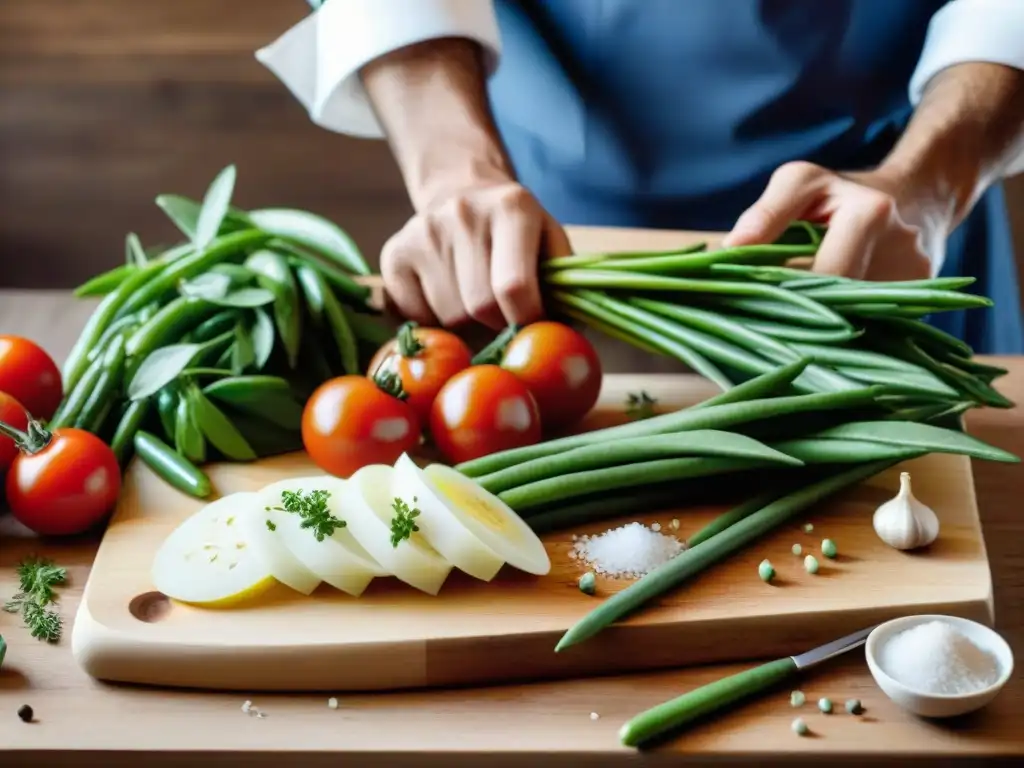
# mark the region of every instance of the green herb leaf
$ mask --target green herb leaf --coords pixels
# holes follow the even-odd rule
[[[221,306],[249,308],[261,307],[274,302],[274,295],[271,291],[261,288],[252,287],[250,288],[242,288],[231,292],[222,297],[202,297],[211,303]]]
[[[391,547],[396,548],[401,541],[409,539],[413,533],[420,530],[414,521],[420,514],[419,508],[411,508],[403,499],[396,497],[392,504],[395,514],[391,522]],[[413,500],[414,504],[417,500],[414,496]]]
[[[269,519],[268,519],[264,522],[266,522],[266,526],[271,532],[276,531],[277,527],[275,523]]]
[[[258,307],[255,311],[255,320],[251,330],[251,336],[255,357],[255,365],[258,369],[262,370],[271,356],[275,342],[275,331],[274,324],[267,312]]]
[[[253,225],[265,232],[305,247],[331,260],[357,275],[370,275],[370,270],[356,244],[348,234],[334,223],[318,215],[303,210],[280,208],[267,208],[249,212],[249,219]]]
[[[180,195],[172,194],[161,194],[156,199],[156,203],[179,229],[184,234],[192,241],[196,238],[201,205],[194,200]],[[223,234],[250,226],[245,212],[229,206],[228,212],[221,225],[219,234]]]
[[[144,359],[130,382],[127,394],[130,399],[139,400],[150,396],[177,378],[191,363],[203,347],[198,344],[176,344],[156,349]]]
[[[149,259],[145,251],[137,234],[131,231],[126,237],[125,247],[126,251],[126,263],[133,265],[142,266],[148,263]]]
[[[56,600],[55,587],[65,584],[67,579],[66,569],[55,565],[52,561],[41,558],[29,558],[21,562],[17,569],[20,591],[3,606],[5,611],[11,613],[21,613],[27,627],[33,637],[50,642],[55,642],[60,639],[63,623],[58,613],[54,609],[46,608]],[[0,638],[0,664],[7,649]]]
[[[210,185],[204,197],[203,203],[197,220],[196,233],[193,243],[197,250],[205,249],[217,235],[228,211],[236,180],[236,169],[234,165],[229,165],[220,172]]]
[[[205,438],[226,457],[233,461],[251,461],[257,458],[256,453],[227,416],[203,394],[201,390],[193,384],[186,392],[186,396],[195,415],[196,421]]]
[[[195,277],[190,280],[181,282],[178,287],[179,293],[184,296],[202,299],[213,302],[224,299],[232,289],[232,280],[230,276],[217,272],[206,272]]]
[[[301,528],[312,530],[317,541],[322,542],[327,536],[332,536],[337,529],[347,527],[346,522],[332,515],[328,507],[327,502],[331,494],[324,490],[314,490],[307,493],[286,490],[282,492],[282,506],[267,508],[297,514],[302,517]]]
[[[232,351],[232,371],[236,376],[241,374],[256,361],[256,354],[251,333],[244,322],[238,322],[235,329],[236,338],[231,347]]]

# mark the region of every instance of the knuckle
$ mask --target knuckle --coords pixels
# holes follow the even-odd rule
[[[495,295],[513,304],[529,296],[532,290],[532,285],[530,279],[524,275],[509,275],[500,279],[494,287]]]
[[[816,178],[822,174],[823,170],[819,165],[806,161],[792,161],[779,166],[772,175],[771,180],[775,182],[782,182],[798,184],[804,184]]]
[[[493,296],[476,296],[467,298],[466,303],[466,309],[469,316],[478,322],[486,322],[491,318],[498,309],[496,301]]]
[[[535,209],[535,205],[534,200],[528,191],[523,187],[518,185],[514,185],[504,189],[498,198],[497,206],[500,211],[507,215],[519,215],[528,213]]]
[[[881,191],[872,190],[866,195],[865,202],[865,213],[870,220],[876,222],[883,221],[887,221],[895,217],[896,211],[896,201],[892,195]]]

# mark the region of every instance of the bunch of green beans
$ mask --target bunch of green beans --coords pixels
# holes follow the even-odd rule
[[[394,333],[369,309],[369,289],[353,278],[370,272],[352,239],[334,224],[312,213],[289,209],[238,210],[230,205],[236,171],[229,166],[216,177],[201,203],[178,195],[160,195],[156,202],[188,240],[168,248],[145,249],[135,234],[127,236],[125,264],[91,279],[76,290],[76,295],[102,298],[64,364],[65,398],[49,425],[54,428],[74,425],[107,439],[123,466],[135,454],[177,489],[200,498],[212,493],[209,479],[199,466],[209,460],[247,461],[301,448],[302,403],[320,382],[337,375],[362,372],[369,356]]]
[[[990,299],[964,292],[975,280],[967,277],[891,282],[875,282],[815,274],[790,264],[814,256],[823,230],[798,221],[778,243],[708,251],[703,244],[667,252],[575,255],[546,261],[541,275],[556,311],[637,347],[674,358],[725,389],[805,356],[812,362],[792,384],[793,391],[808,393],[838,392],[881,383],[894,389],[886,404],[894,418],[911,418],[946,423],[949,417],[978,406],[1008,408],[1014,405],[991,385],[1006,370],[974,361],[970,346],[925,322],[926,317],[939,312],[991,306]]]

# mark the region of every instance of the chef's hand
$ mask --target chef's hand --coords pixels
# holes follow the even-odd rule
[[[474,320],[496,330],[512,323],[523,324],[535,321],[543,315],[538,275],[538,255],[559,256],[571,253],[565,232],[528,191],[512,180],[491,175],[468,184],[453,185],[450,191],[438,194],[386,243],[381,256],[381,271],[389,297],[403,316],[422,323],[458,326]]]
[[[780,167],[772,176],[761,198],[740,216],[724,243],[729,246],[772,242],[781,235],[791,221],[798,219],[827,223],[828,229],[815,258],[813,268],[816,272],[873,280],[898,280],[928,278],[942,264],[948,220],[901,189],[904,184],[882,172],[837,173],[807,162],[791,162]]]

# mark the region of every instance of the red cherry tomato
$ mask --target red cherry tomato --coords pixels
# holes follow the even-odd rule
[[[347,375],[327,381],[314,391],[304,409],[302,421],[302,439],[308,454],[319,467],[330,474],[346,478],[362,467],[371,464],[392,464],[405,452],[415,449],[420,442],[421,430],[419,419],[410,405],[384,391],[371,379],[355,375]]]
[[[0,392],[5,392],[19,401],[32,417],[47,420],[53,416],[62,398],[62,383],[60,371],[50,356],[39,346],[25,338],[0,334]]]
[[[88,432],[73,428],[63,428],[50,433],[35,422],[30,422],[20,453],[11,464],[6,480],[6,496],[14,517],[27,527],[40,535],[70,535],[87,531],[102,520],[112,511],[121,490],[120,468],[113,451],[100,439]]]
[[[455,373],[470,366],[473,352],[458,336],[445,330],[430,328],[420,328],[408,323],[401,327],[396,338],[388,342],[380,348],[371,361],[368,371],[371,377],[381,370],[399,375],[403,390],[407,396],[406,401],[416,412],[424,425],[428,422],[432,404],[439,390]]]
[[[23,432],[28,426],[28,416],[23,406],[13,397],[0,391],[0,422]],[[0,434],[0,478],[19,453],[16,443],[12,438]]]
[[[456,374],[444,385],[434,402],[431,414],[431,435],[435,443],[447,459],[453,463],[460,463],[495,452],[537,443],[541,438],[541,422],[536,402],[524,383],[513,374],[495,365],[472,366]]]
[[[588,413],[597,401],[601,389],[602,371],[600,360],[591,343],[579,332],[561,323],[542,321],[527,326],[515,335],[505,350],[501,365],[526,384],[538,404],[544,428],[564,427],[575,423]]]

